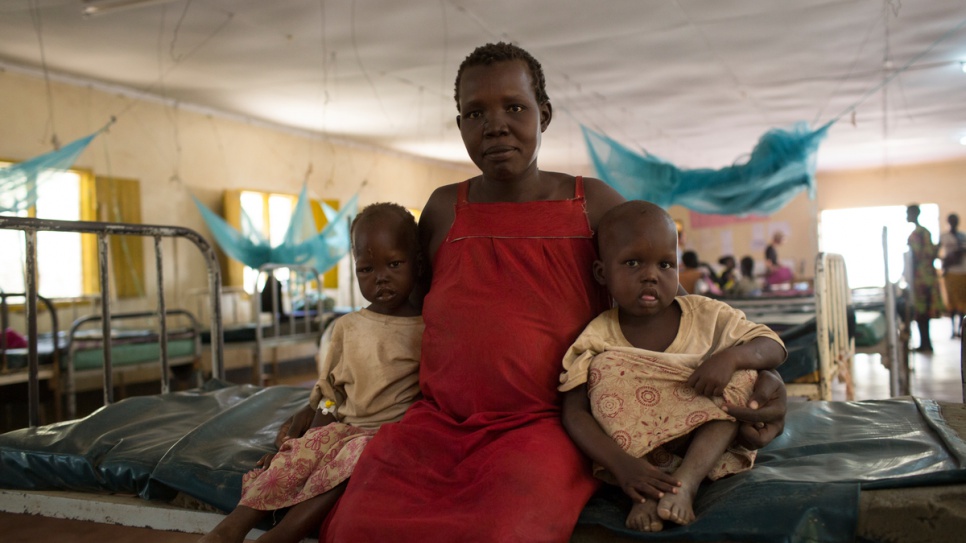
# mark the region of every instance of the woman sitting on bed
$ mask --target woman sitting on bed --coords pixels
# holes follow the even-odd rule
[[[560,418],[561,397],[557,390],[560,359],[585,325],[610,302],[589,271],[597,255],[592,238],[600,216],[623,199],[602,181],[538,169],[537,156],[543,131],[551,124],[552,111],[541,66],[529,53],[512,44],[500,43],[479,47],[462,62],[456,78],[457,124],[469,156],[482,173],[466,181],[437,188],[423,210],[419,225],[424,253],[432,266],[432,282],[422,308],[426,324],[420,368],[422,399],[414,403],[400,422],[383,426],[366,448],[346,490],[319,537],[326,542],[371,541],[417,542],[438,541],[569,541],[580,512],[597,487],[587,461],[566,434]],[[760,447],[782,430],[785,402],[784,389],[778,376],[763,372],[756,393],[761,409],[742,413],[752,423],[742,427]]]
[[[368,206],[356,217],[350,228],[359,288],[370,306],[335,320],[331,343],[322,365],[323,371],[311,394],[309,402],[279,434],[286,439],[276,455],[267,455],[257,464],[268,467],[256,469],[243,477],[242,496],[238,506],[209,534],[202,538],[203,542],[241,542],[249,531],[271,511],[291,507],[281,521],[266,534],[274,542],[298,542],[317,527],[343,491],[362,450],[383,423],[398,420],[418,395],[418,369],[423,322],[418,310],[409,300],[420,269],[417,226],[413,216],[404,208],[396,204],[382,203]],[[311,420],[311,427],[299,438],[306,420]]]

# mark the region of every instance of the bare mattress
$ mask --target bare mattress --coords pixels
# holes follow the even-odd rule
[[[609,541],[956,541],[966,530],[966,406],[908,397],[856,402],[803,402],[790,404],[785,433],[761,451],[753,470],[704,486],[696,502],[697,522],[685,527],[674,527],[657,534],[639,534],[623,527],[628,503],[617,489],[605,487],[588,503],[580,518],[572,542]],[[147,500],[229,510],[238,502],[241,476],[270,448],[280,422],[307,401],[308,390],[284,386],[260,387],[211,381],[202,388],[169,394],[130,398],[100,409],[84,419],[0,434],[0,488],[32,490],[67,490],[95,493],[135,494]]]

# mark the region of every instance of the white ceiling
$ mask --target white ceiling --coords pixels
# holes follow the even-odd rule
[[[146,0],[133,7],[84,18],[85,0],[0,0],[0,67],[42,70],[44,60],[49,73],[146,92],[181,103],[222,111],[300,130],[321,132],[411,154],[468,163],[454,122],[453,81],[459,63],[476,45],[506,39],[522,45],[543,63],[556,116],[544,138],[540,167],[590,173],[579,125],[585,124],[633,148],[643,149],[685,167],[721,167],[742,159],[766,130],[804,120],[815,125],[840,117],[819,150],[818,169],[890,165],[966,157],[966,75],[960,65],[966,58],[966,3],[961,0],[673,0]],[[899,71],[883,91],[876,88]],[[119,0],[96,0],[93,4],[111,4]]]

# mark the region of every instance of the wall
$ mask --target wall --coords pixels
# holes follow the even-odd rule
[[[97,175],[140,180],[143,223],[185,226],[211,237],[193,201],[192,195],[218,213],[224,189],[252,189],[297,194],[305,180],[312,196],[347,200],[365,183],[360,195],[360,205],[380,201],[394,201],[419,210],[435,187],[468,177],[473,169],[408,157],[398,153],[278,128],[254,121],[183,106],[152,97],[60,77],[50,82],[50,102],[44,79],[28,73],[0,71],[0,159],[22,160],[51,151],[51,135],[56,134],[62,144],[89,134],[116,117],[108,132],[97,137],[76,162],[76,167],[91,170]],[[191,306],[189,291],[207,286],[203,260],[190,243],[166,244],[165,289],[169,305]],[[157,292],[153,256],[148,256],[147,300]],[[128,310],[146,300],[121,303],[118,310]],[[348,304],[348,289],[342,288],[337,303]],[[144,246],[146,255],[153,255],[153,244]],[[344,277],[339,284],[348,285]]]
[[[687,247],[697,251],[702,260],[716,264],[718,257],[722,255],[722,237],[732,236],[735,256],[739,258],[746,254],[753,256],[760,268],[764,249],[761,240],[768,241],[772,230],[786,227],[790,230],[779,251],[782,260],[793,268],[799,277],[808,278],[813,276],[814,257],[819,249],[817,236],[819,216],[823,210],[881,206],[934,203],[939,205],[943,231],[947,228],[944,219],[949,213],[956,212],[962,217],[966,216],[966,160],[913,165],[896,165],[883,168],[819,172],[816,176],[817,187],[815,200],[810,200],[804,192],[796,197],[784,208],[770,217],[720,227],[692,228],[689,210],[678,207],[672,208],[671,215],[685,223]]]

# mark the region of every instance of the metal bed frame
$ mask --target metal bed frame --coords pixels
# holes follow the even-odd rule
[[[751,299],[722,299],[728,304],[745,312],[749,319],[757,321],[759,316],[769,313],[780,312],[784,309],[790,309],[799,314],[814,314],[816,322],[818,357],[818,381],[814,383],[786,383],[788,394],[822,400],[832,400],[832,381],[837,377],[846,382],[846,399],[854,399],[851,370],[855,349],[848,331],[848,308],[851,302],[844,259],[841,255],[829,253],[818,253],[815,264],[814,295],[809,297],[783,298],[779,297],[766,297]]]
[[[220,379],[224,379],[223,352],[224,348],[221,313],[221,275],[215,252],[209,243],[196,231],[181,227],[98,222],[62,221],[31,218],[0,216],[0,229],[24,231],[26,247],[26,314],[28,349],[28,420],[31,427],[39,426],[39,389],[40,371],[37,347],[38,333],[37,320],[39,295],[37,289],[37,231],[85,233],[97,235],[100,288],[102,293],[110,292],[108,257],[109,237],[117,235],[152,237],[154,242],[157,283],[157,310],[149,315],[158,318],[162,382],[162,394],[170,391],[168,348],[167,315],[172,312],[167,309],[164,293],[162,238],[182,238],[194,243],[206,261],[211,306],[212,358],[212,375]],[[103,389],[105,405],[114,402],[113,372],[111,352],[111,296],[102,295],[100,313],[102,337],[105,338]]]
[[[317,348],[325,326],[334,314],[325,312],[321,275],[314,267],[299,265],[266,264],[259,268],[253,282],[251,295],[241,287],[222,287],[223,311],[227,324],[222,324],[225,332],[225,350],[248,350],[251,357],[251,385],[265,385],[278,376],[278,357],[277,348],[284,345],[311,344]],[[283,302],[276,288],[268,288],[267,281],[278,270],[289,270],[291,277],[301,278],[296,291],[288,291],[294,299],[308,300],[314,294],[317,300],[313,305],[305,304],[303,313],[298,314],[292,311],[282,314]],[[198,300],[196,315],[204,315],[209,291],[203,287],[189,291],[189,296]],[[267,373],[262,352],[266,349],[273,349],[269,362],[271,370]],[[232,331],[250,330],[253,335],[240,338],[234,337]],[[250,309],[247,317],[241,319],[239,309],[246,306]],[[259,284],[264,278],[267,287],[260,289]],[[269,298],[262,300],[263,294]]]

